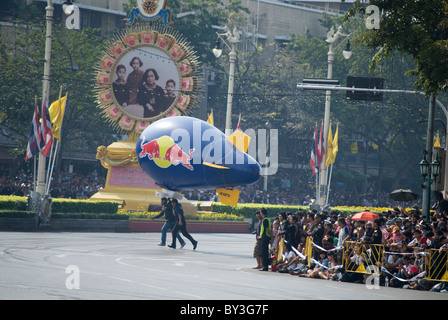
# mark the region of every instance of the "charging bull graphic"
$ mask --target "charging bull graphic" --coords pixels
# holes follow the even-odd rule
[[[162,137],[155,139],[145,143],[145,137],[143,137],[140,145],[141,149],[139,156],[140,159],[147,156],[149,159],[154,161],[158,166],[162,168],[166,168],[172,164],[176,166],[180,164],[184,167],[190,170],[193,170],[193,166],[189,163],[192,158],[192,154],[195,150],[194,148],[190,149],[188,154],[181,149],[174,141],[171,137],[167,136],[162,136]]]

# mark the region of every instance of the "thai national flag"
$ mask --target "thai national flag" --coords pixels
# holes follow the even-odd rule
[[[32,126],[29,138],[26,155],[25,161],[27,161],[40,151],[44,145],[44,143],[41,130],[39,123],[39,119],[37,99],[36,100],[35,105],[34,116],[33,114]]]
[[[318,143],[317,132],[317,125],[315,125],[314,135],[313,140],[311,154],[310,161],[310,165],[313,171],[313,177],[315,174],[319,169],[318,157],[317,148]]]
[[[321,165],[324,158],[325,152],[325,148],[323,142],[323,124],[322,124],[320,129],[320,133],[318,146],[317,149],[318,167],[321,168]]]
[[[46,96],[42,107],[42,131],[44,139],[45,146],[42,150],[42,156],[46,156],[50,150],[53,142],[53,138],[52,125],[50,119],[48,108],[48,100]]]

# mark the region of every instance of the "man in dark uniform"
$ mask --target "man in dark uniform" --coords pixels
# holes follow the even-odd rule
[[[176,219],[174,215],[173,209],[171,201],[170,202],[168,198],[164,197],[161,200],[162,210],[159,215],[156,216],[151,219],[153,220],[161,217],[164,215],[167,221],[165,223],[162,227],[161,230],[162,235],[161,236],[161,243],[159,243],[159,246],[165,246],[166,242],[166,234],[168,229],[169,229],[173,230],[176,224]],[[181,244],[181,248],[185,247],[185,242],[182,238],[178,232],[177,234],[177,238]]]
[[[370,229],[366,228],[366,232],[363,240],[365,244],[372,244],[381,245],[382,243],[382,232],[380,228],[381,224],[381,223],[380,219],[375,219],[372,224],[372,229]]]
[[[269,259],[269,246],[272,234],[272,232],[270,222],[268,218],[267,217],[267,212],[266,208],[262,208],[260,212],[261,212],[261,216],[262,220],[260,233],[259,238],[262,242],[262,253],[263,267],[258,271],[268,271]]]
[[[195,250],[197,246],[198,242],[189,234],[186,228],[186,222],[182,206],[179,204],[177,199],[172,199],[172,201],[174,209],[174,214],[176,218],[176,224],[173,230],[172,231],[173,241],[171,245],[167,246],[174,249],[176,248],[176,236],[178,233],[178,231],[181,231],[184,236],[188,239],[190,240],[193,245],[193,250]]]
[[[324,230],[323,217],[321,213],[317,213],[314,217],[315,225],[314,229],[307,235],[313,237],[313,243],[314,243],[319,246],[322,247],[322,242],[324,235]],[[314,259],[319,260],[320,250],[314,250]]]

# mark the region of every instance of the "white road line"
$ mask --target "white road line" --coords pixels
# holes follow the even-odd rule
[[[205,299],[204,297],[198,296],[191,294],[179,291],[175,291],[175,293],[182,295],[188,296],[191,297],[198,299]]]

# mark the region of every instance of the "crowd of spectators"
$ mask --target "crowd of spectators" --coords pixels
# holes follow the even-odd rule
[[[84,175],[69,173],[65,173],[60,177],[59,181],[52,180],[50,188],[50,193],[53,198],[64,198],[81,199],[90,197],[104,187],[106,178],[99,175],[95,169],[91,173]],[[27,196],[34,187],[34,179],[32,174],[29,174],[24,171],[18,171],[14,177],[12,178],[6,175],[0,176],[0,195],[8,195]]]
[[[313,200],[314,194],[310,192],[299,192],[290,188],[286,189],[273,188],[266,191],[257,184],[247,186],[237,187],[240,192],[239,203],[252,203],[269,204],[292,205],[299,205],[308,206]],[[329,199],[329,206],[351,206],[374,207],[391,207],[400,206],[403,204],[389,198],[389,192],[374,192],[370,190],[355,196],[350,192],[345,189],[336,191]],[[215,190],[208,190],[206,191],[188,191],[183,193],[186,198],[190,200],[209,201],[219,201],[217,196]],[[411,202],[405,203],[410,206],[415,205],[421,205],[421,198]]]
[[[448,200],[439,199],[431,212],[429,222],[422,214],[417,205],[407,209],[396,208],[384,212],[373,221],[354,221],[351,216],[346,217],[334,211],[322,212],[300,210],[295,213],[281,213],[272,223],[272,234],[270,247],[272,254],[271,271],[284,272],[296,276],[348,282],[367,283],[370,274],[366,272],[354,272],[361,264],[365,267],[373,265],[381,269],[381,274],[378,278],[380,285],[419,290],[428,290],[448,293],[446,282],[428,279],[425,272],[431,263],[429,259],[429,249],[433,249],[433,259],[441,259],[446,262],[448,253]],[[431,268],[442,268],[433,274],[448,272],[444,263],[431,265]],[[312,255],[306,253],[306,241],[312,237]],[[311,258],[311,266],[307,263]]]
[[[288,205],[309,205],[314,197],[312,191],[304,185],[298,188],[293,188],[291,182],[286,174],[281,174],[268,184],[268,191],[263,190],[263,178],[258,183],[247,186],[237,187],[240,192],[239,203],[281,204]],[[105,175],[99,174],[95,170],[87,174],[71,173],[63,173],[57,181],[53,179],[50,190],[52,198],[88,198],[99,190],[105,186]],[[330,201],[331,206],[343,205],[348,206],[379,207],[388,207],[401,206],[401,204],[391,200],[387,192],[375,192],[370,188],[366,192],[356,195],[349,192],[345,189],[340,189],[331,194]],[[22,170],[20,170],[12,177],[6,174],[0,175],[0,195],[27,195],[33,188],[33,175]],[[188,191],[183,193],[186,198],[190,200],[209,201],[219,201],[215,190],[207,190],[203,191]],[[419,200],[412,203],[406,203],[409,205],[416,204],[420,204]]]

